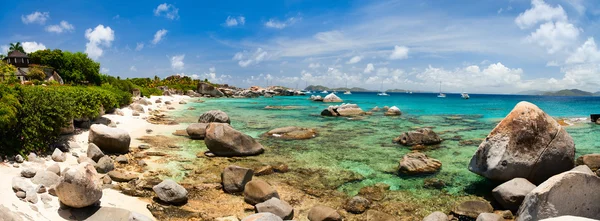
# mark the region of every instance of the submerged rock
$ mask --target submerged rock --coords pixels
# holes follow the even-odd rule
[[[266,133],[267,136],[279,138],[284,139],[295,140],[308,139],[313,138],[317,136],[317,133],[315,129],[303,128],[292,126],[288,126],[290,127],[284,127],[271,130]]]
[[[438,144],[442,142],[442,140],[434,131],[429,128],[421,128],[414,131],[405,132],[398,137],[393,140],[394,143],[398,143],[406,146],[421,145],[433,145]]]
[[[56,187],[55,192],[61,202],[66,205],[75,208],[80,208],[89,206],[99,201],[102,196],[102,190],[97,178],[97,175],[96,171],[92,165],[88,163],[84,163],[74,166],[67,170]]]
[[[329,94],[323,98],[323,102],[336,102],[340,103],[344,101],[343,100],[339,98],[336,94],[332,93],[330,94]]]
[[[535,184],[541,183],[556,174],[572,169],[574,165],[575,145],[570,135],[555,120],[533,104],[526,102],[520,102],[515,107],[492,131],[480,145],[477,151],[473,156],[469,165],[469,170],[492,180],[507,181],[517,177],[523,177]]]
[[[206,134],[206,129],[208,125],[208,123],[191,123],[186,129],[186,131],[188,135],[191,139],[196,139],[200,140],[205,138]]]
[[[452,213],[458,216],[459,220],[461,216],[473,219],[475,219],[482,213],[491,213],[493,212],[493,208],[489,202],[483,201],[467,201],[462,203],[455,207],[452,211]]]
[[[167,203],[174,204],[178,205],[186,203],[188,199],[187,195],[188,191],[180,185],[175,182],[176,181],[170,180],[165,180],[160,183],[152,188],[157,195],[159,199]]]
[[[412,152],[407,154],[406,154],[400,162],[399,168],[399,172],[403,174],[413,175],[415,174],[434,173],[439,171],[442,165],[441,161],[428,157],[424,154],[419,152]]]
[[[316,206],[312,208],[311,209],[308,214],[308,220],[313,221],[342,221],[343,219],[339,213],[335,210],[329,207],[323,206]]]
[[[526,195],[530,193],[536,186],[530,182],[526,179],[522,178],[515,178],[498,186],[492,190],[492,194],[496,201],[502,205],[506,209],[516,211],[519,207],[523,201]]]
[[[246,184],[252,180],[253,174],[253,170],[251,169],[232,165],[225,168],[221,175],[223,190],[228,193],[234,193],[243,192]]]
[[[255,205],[261,203],[270,199],[274,197],[279,198],[278,192],[270,185],[264,181],[259,179],[254,179],[246,184],[244,190],[244,199],[248,204]]]
[[[88,141],[96,145],[103,151],[117,153],[125,153],[129,152],[129,147],[131,140],[130,136],[128,132],[122,129],[116,128],[111,128],[105,125],[95,124],[90,127]]]
[[[330,106],[321,112],[322,117],[323,116],[357,116],[364,115],[365,113],[358,105],[354,104],[342,104],[340,105]]]
[[[264,152],[263,146],[253,138],[234,129],[229,124],[223,123],[210,123],[206,130],[206,136],[204,140],[207,147],[214,155],[227,157],[238,156],[251,156],[260,154]]]
[[[202,114],[199,118],[198,123],[210,123],[214,122],[219,123],[225,123],[230,124],[230,119],[226,113],[220,110],[211,110]]]

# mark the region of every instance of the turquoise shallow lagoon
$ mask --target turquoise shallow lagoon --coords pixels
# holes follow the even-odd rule
[[[385,117],[381,111],[369,116],[350,118],[320,117],[320,111],[332,104],[310,101],[307,96],[242,99],[204,99],[205,103],[189,103],[196,110],[185,110],[174,113],[179,122],[195,122],[200,114],[208,110],[219,109],[229,114],[233,127],[258,139],[267,149],[266,153],[256,158],[265,163],[285,161],[292,169],[302,168],[323,169],[330,172],[329,176],[336,176],[345,170],[361,175],[362,179],[337,184],[332,187],[349,195],[355,195],[361,187],[382,183],[390,184],[390,189],[414,193],[415,198],[434,198],[440,194],[456,196],[478,195],[479,188],[484,187],[482,191],[493,186],[480,177],[468,171],[467,166],[472,155],[481,141],[510,110],[520,101],[528,101],[537,105],[553,117],[571,119],[588,117],[590,113],[600,112],[600,97],[559,97],[496,95],[471,95],[471,99],[463,101],[458,94],[448,94],[448,98],[437,98],[435,94],[415,94],[393,93],[388,97],[380,97],[373,93],[355,93],[351,95],[338,94],[347,103],[356,103],[366,112],[376,106],[398,106],[404,114],[398,117]],[[429,156],[440,160],[443,164],[442,169],[439,173],[427,176],[409,177],[398,176],[396,172],[399,159],[411,149],[392,143],[392,139],[402,133],[420,127],[430,127],[444,139],[441,145],[429,148],[423,151]],[[600,126],[585,121],[566,128],[576,142],[577,156],[600,151],[597,135],[600,131]],[[308,140],[288,141],[260,136],[273,128],[295,126],[314,128],[318,129],[318,137]],[[189,156],[207,150],[202,142],[191,141],[183,144]],[[433,189],[424,187],[425,180],[435,178],[446,184],[443,189]],[[266,109],[267,106],[286,106],[286,109]]]

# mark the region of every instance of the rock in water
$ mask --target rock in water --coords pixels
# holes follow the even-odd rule
[[[600,154],[586,154],[577,158],[576,164],[579,165],[587,165],[590,169],[594,170],[598,170],[600,167]]]
[[[266,133],[267,136],[279,138],[284,139],[295,140],[308,139],[313,138],[317,136],[317,133],[315,129],[303,128],[302,128],[291,126],[287,127],[284,127],[271,130]]]
[[[253,175],[253,171],[252,169],[235,166],[229,166],[224,169],[221,175],[222,180],[223,190],[228,193],[234,193],[243,192],[245,186],[248,182],[252,180]]]
[[[186,129],[187,134],[193,139],[198,139],[200,140],[205,138],[206,134],[206,128],[208,125],[208,123],[191,123]]]
[[[65,172],[59,183],[55,188],[56,194],[61,202],[66,205],[75,208],[80,208],[89,206],[99,201],[102,196],[102,192],[101,185],[96,177],[98,175],[94,167],[90,163],[83,163],[72,167]]]
[[[264,181],[259,179],[254,179],[246,184],[244,191],[244,199],[248,204],[255,205],[261,203],[270,199],[274,197],[279,198],[278,192],[270,185]]]
[[[34,177],[30,180],[35,184],[41,184],[48,187],[52,186],[58,183],[60,179],[60,177],[56,174],[52,172],[46,171],[38,171]]]
[[[482,213],[491,213],[493,212],[493,208],[490,204],[489,202],[483,201],[467,201],[460,204],[453,209],[452,212],[453,213],[458,216],[459,220],[464,220],[466,219],[461,219],[461,217],[466,217],[471,219],[475,219]]]
[[[324,97],[323,102],[343,102],[343,100],[338,97],[338,96],[333,93],[330,94]]]
[[[360,214],[364,212],[369,208],[371,203],[366,199],[360,196],[355,196],[348,200],[345,205],[345,210],[351,213],[358,214]]]
[[[206,130],[206,136],[204,140],[207,147],[214,155],[227,157],[236,156],[251,156],[260,154],[264,152],[263,146],[253,138],[234,129],[229,124],[223,123],[210,123]]]
[[[386,116],[400,116],[402,113],[398,107],[394,106],[390,107],[384,114]]]
[[[492,180],[507,181],[517,177],[525,178],[535,184],[542,183],[550,177],[559,173],[569,170],[574,167],[575,145],[570,135],[556,121],[533,104],[526,102],[520,102],[515,107],[492,131],[480,145],[469,165],[469,170]]]
[[[322,111],[321,114],[323,116],[345,116],[347,117],[364,115],[365,113],[358,105],[354,104],[340,104],[342,105],[338,105],[330,106]]]
[[[496,201],[502,205],[506,209],[515,211],[518,209],[526,195],[530,193],[536,186],[527,180],[523,178],[515,178],[498,186],[492,190],[492,194]]]
[[[341,221],[343,220],[340,214],[335,210],[329,207],[323,206],[316,206],[312,208],[311,209],[308,214],[308,219],[311,221]]]
[[[448,221],[448,217],[445,213],[438,211],[437,211],[430,214],[423,219],[423,221]]]
[[[219,123],[225,123],[229,124],[230,123],[230,119],[226,113],[220,110],[211,110],[202,114],[199,118],[198,123],[210,123],[214,122]]]
[[[600,217],[600,204],[597,202],[600,198],[600,192],[597,188],[600,184],[600,177],[591,174],[575,171],[569,171],[554,176],[542,183],[526,196],[518,212],[517,221],[528,221],[539,220],[558,216],[569,215],[596,219]]]
[[[172,180],[165,180],[153,187],[154,192],[156,193],[159,199],[165,202],[172,204],[183,204],[187,202],[188,198],[187,196],[188,192],[186,189]]]
[[[393,140],[395,143],[399,143],[406,146],[421,145],[432,145],[441,143],[442,139],[433,131],[429,128],[421,128],[414,131],[406,132],[401,135]]]
[[[92,159],[93,161],[98,162],[98,160],[104,156],[104,154],[100,148],[96,145],[93,143],[89,143],[88,148],[86,153],[88,158]]]
[[[442,164],[439,160],[427,157],[425,154],[417,152],[412,152],[407,154],[406,154],[400,162],[399,168],[399,172],[403,174],[413,175],[415,174],[434,173],[440,170]]]
[[[271,213],[264,212],[266,213],[259,213],[251,215],[241,220],[243,221],[283,221],[281,218]]]
[[[97,145],[101,150],[106,152],[121,153],[128,153],[131,140],[130,136],[128,132],[122,129],[116,128],[111,128],[105,125],[95,124],[90,127],[88,141]]]
[[[66,159],[66,154],[65,154],[60,150],[57,148],[56,148],[53,153],[51,157],[55,162],[64,162]]]
[[[259,213],[268,212],[266,213],[271,213],[279,217],[284,220],[289,220],[293,219],[294,213],[293,207],[288,204],[288,203],[277,198],[272,198],[266,201],[255,205],[256,211]]]

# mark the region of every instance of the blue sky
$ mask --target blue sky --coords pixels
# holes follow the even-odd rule
[[[459,91],[497,93],[508,93],[529,90],[556,90],[566,88],[577,88],[598,92],[600,81],[600,52],[595,44],[600,33],[600,7],[594,0],[521,0],[401,1],[306,1],[297,0],[279,1],[74,1],[61,1],[15,1],[0,8],[0,50],[4,53],[9,43],[21,41],[28,52],[46,48],[85,52],[101,64],[103,73],[124,77],[148,77],[180,74],[245,87],[269,83],[293,87],[308,84],[320,84],[332,87],[348,86],[379,89],[383,83],[383,88],[403,88],[415,90],[437,90],[440,80],[445,91]]]

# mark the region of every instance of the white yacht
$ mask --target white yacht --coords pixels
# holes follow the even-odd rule
[[[461,98],[464,99],[469,99],[470,97],[466,92],[462,92],[464,93],[461,93]]]
[[[349,91],[345,91],[344,94],[347,95],[351,95],[352,93],[348,90]]]
[[[325,90],[320,93],[324,94],[326,94],[330,93],[326,90]]]
[[[381,92],[376,95],[379,96],[389,96],[389,94],[388,94],[384,91],[383,90],[383,80],[381,86],[380,90]]]
[[[440,90],[438,91],[440,91],[438,96],[436,97],[441,98],[445,98],[446,96],[443,92],[442,94],[441,87],[441,80],[440,83]]]

